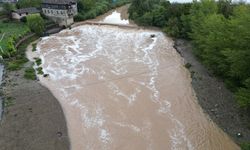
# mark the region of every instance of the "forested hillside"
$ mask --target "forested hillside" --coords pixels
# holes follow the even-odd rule
[[[133,0],[129,11],[131,19],[135,20],[137,24],[148,26],[156,26],[161,28],[169,35],[174,37],[190,39],[194,46],[194,52],[196,55],[211,71],[225,82],[229,89],[233,91],[240,107],[249,111],[250,107],[250,30],[250,5],[242,3],[234,4],[230,1],[224,0],[220,0],[216,2],[212,0],[202,0],[199,2],[180,4],[174,3],[172,4],[167,1],[155,0]]]

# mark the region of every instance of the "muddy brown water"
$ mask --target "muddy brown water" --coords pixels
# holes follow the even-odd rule
[[[158,31],[143,29],[127,29],[111,26],[84,25],[68,30],[64,30],[57,34],[48,37],[44,37],[38,44],[38,50],[36,53],[42,60],[42,65],[44,73],[50,74],[47,78],[40,77],[41,83],[50,89],[60,102],[63,108],[66,117],[72,150],[165,150],[169,149],[174,150],[236,150],[240,148],[219,128],[204,114],[197,102],[195,94],[192,88],[190,74],[184,66],[183,60],[173,47],[173,40],[165,36],[162,32]],[[115,13],[116,19],[120,17],[119,11]],[[153,33],[156,37],[150,37]]]

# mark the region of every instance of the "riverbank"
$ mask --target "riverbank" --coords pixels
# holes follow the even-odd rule
[[[5,98],[4,106],[5,105],[3,117],[0,123],[0,150],[46,150],[68,150],[70,146],[67,129],[65,118],[62,109],[60,105],[56,99],[51,93],[48,89],[40,85],[39,82],[25,79],[24,76],[25,69],[32,66],[32,62],[27,62],[20,70],[14,71],[10,71],[6,69],[4,75],[4,81],[2,85],[2,92]]]
[[[250,120],[246,114],[240,111],[237,107],[237,105],[232,93],[226,88],[223,82],[219,80],[210,73],[196,58],[193,54],[192,49],[191,43],[185,40],[177,39],[175,42],[175,47],[180,54],[184,59],[187,65],[186,66],[190,71],[192,75],[192,85],[196,93],[198,101],[202,108],[205,113],[209,115],[212,120],[223,130],[234,139],[235,142],[239,144],[244,143],[250,141],[250,129],[249,124]]]
[[[0,62],[0,90],[1,92],[2,79],[3,75],[4,67]],[[1,121],[3,110],[3,105],[2,107],[3,102],[2,95],[0,91],[0,121]]]

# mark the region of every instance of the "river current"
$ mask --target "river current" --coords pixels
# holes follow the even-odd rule
[[[184,66],[184,61],[173,47],[174,43],[172,39],[167,37],[162,32],[155,30],[126,28],[111,26],[84,25],[75,27],[70,30],[66,29],[57,34],[45,37],[38,43],[36,55],[42,59],[43,72],[50,75],[46,78],[40,76],[41,83],[50,89],[60,102],[63,108],[66,117],[72,150],[177,150],[236,150],[240,148],[220,129],[216,126],[202,110],[198,103],[194,92],[192,88],[190,74]],[[114,21],[113,19],[120,19],[119,11],[117,11],[99,21],[108,22],[112,19],[112,23],[129,24],[128,20]]]

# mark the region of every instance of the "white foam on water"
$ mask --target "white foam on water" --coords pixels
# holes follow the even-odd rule
[[[128,128],[134,131],[135,132],[141,132],[141,129],[138,127],[132,124],[123,123],[119,122],[114,122],[114,124],[119,125],[117,126]]]
[[[127,100],[129,105],[130,105],[134,104],[132,103],[135,102],[137,95],[142,91],[138,88],[135,88],[134,93],[133,93],[130,95],[125,94],[116,84],[111,82],[112,83],[109,83],[108,87],[112,90],[115,95],[120,96],[126,99]]]
[[[116,11],[115,11],[110,15],[108,16],[102,21],[99,22],[106,23],[121,24],[129,24],[129,20],[121,19],[121,13],[119,13]]]
[[[100,132],[100,139],[102,142],[108,144],[106,143],[110,143],[111,139],[110,133],[106,130],[105,129],[101,129]]]

